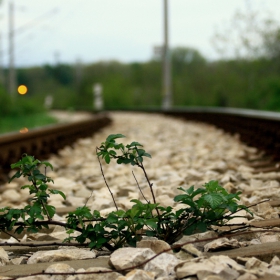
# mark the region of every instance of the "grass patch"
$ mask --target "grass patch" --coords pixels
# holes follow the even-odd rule
[[[16,132],[24,128],[32,129],[33,128],[47,125],[57,123],[57,119],[51,116],[46,112],[38,112],[40,113],[36,113],[21,115],[11,115],[3,117],[0,118],[0,133],[15,132]]]

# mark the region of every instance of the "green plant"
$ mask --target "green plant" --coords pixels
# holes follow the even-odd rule
[[[12,168],[16,168],[20,169],[11,177],[10,181],[21,176],[26,177],[31,184],[20,187],[23,189],[29,188],[29,193],[34,196],[29,200],[29,204],[22,209],[11,209],[7,207],[0,209],[0,213],[4,213],[0,217],[1,229],[5,231],[10,231],[16,225],[15,233],[21,233],[26,227],[28,231],[34,232],[38,232],[43,226],[48,228],[48,223],[37,223],[37,221],[43,221],[46,216],[48,221],[51,221],[54,215],[56,210],[54,206],[48,205],[47,201],[50,194],[60,194],[64,199],[66,198],[63,192],[48,188],[47,183],[52,182],[51,178],[41,173],[38,167],[44,166],[45,168],[50,167],[52,170],[52,165],[47,162],[42,162],[32,157],[33,156],[24,155],[21,160],[16,163],[11,165]]]
[[[252,214],[246,206],[238,204],[241,192],[230,194],[215,181],[211,181],[202,187],[195,190],[193,185],[189,189],[179,188],[184,193],[175,197],[173,201],[183,204],[182,208],[176,211],[171,207],[162,207],[156,201],[153,190],[153,186],[143,165],[143,156],[151,158],[150,154],[146,153],[141,144],[137,142],[125,145],[121,143],[116,143],[116,139],[126,137],[121,134],[112,134],[107,137],[106,141],[102,143],[98,150],[97,155],[102,157],[108,165],[112,159],[116,160],[118,164],[128,164],[135,165],[142,169],[150,189],[154,203],[152,204],[143,196],[147,203],[145,208],[145,204],[138,200],[131,200],[137,203],[133,206],[134,212],[139,214],[133,221],[139,230],[143,230],[145,225],[145,235],[153,236],[171,243],[183,235],[188,235],[197,232],[203,232],[212,228],[212,226],[221,226],[235,217],[231,215],[243,209]],[[152,215],[155,208],[157,215]],[[142,212],[144,209],[145,217]],[[151,206],[153,209],[149,209]]]
[[[181,209],[174,212],[170,207],[165,208],[159,207],[163,214],[162,220],[165,224],[166,231],[162,232],[162,239],[163,239],[171,243],[183,235],[189,235],[198,232],[204,232],[207,230],[213,229],[213,226],[222,226],[230,220],[238,216],[231,215],[243,209],[252,215],[252,213],[246,206],[238,204],[241,192],[233,194],[228,193],[223,187],[221,187],[217,181],[210,181],[200,188],[196,189],[192,185],[189,189],[179,188],[184,193],[179,195],[175,196],[174,201],[183,205]]]
[[[111,251],[126,245],[134,246],[144,235],[156,237],[167,242],[172,243],[183,235],[206,231],[214,226],[220,226],[229,220],[233,218],[232,214],[244,209],[251,214],[247,207],[238,204],[240,193],[230,194],[215,181],[210,181],[201,188],[195,189],[193,186],[187,189],[181,188],[182,194],[175,196],[174,200],[182,205],[182,209],[174,210],[171,206],[163,207],[156,202],[153,190],[153,186],[144,167],[144,157],[152,158],[142,147],[141,143],[135,142],[126,145],[116,142],[116,139],[126,137],[121,134],[111,134],[96,150],[104,180],[115,204],[117,210],[109,213],[107,217],[102,217],[98,210],[90,211],[86,204],[69,213],[65,222],[53,220],[56,211],[55,207],[47,203],[50,195],[60,194],[65,200],[66,198],[63,192],[49,188],[49,184],[53,182],[46,174],[47,167],[52,169],[52,165],[46,161],[42,162],[29,155],[23,155],[22,159],[10,167],[18,169],[9,181],[22,176],[27,178],[30,184],[22,187],[24,189],[28,187],[31,198],[28,205],[21,209],[15,209],[7,207],[0,209],[0,230],[9,234],[19,234],[25,229],[31,232],[38,232],[43,227],[47,228],[51,225],[59,225],[65,228],[69,236],[63,241],[68,242],[76,241],[81,244],[86,244],[92,249],[97,249],[105,247]],[[119,209],[104,175],[100,157],[108,164],[114,159],[119,164],[129,164],[139,167],[143,172],[151,192],[153,204],[144,196],[137,182],[138,187],[143,196],[143,201],[135,199],[131,200],[134,204],[130,209],[126,210]],[[44,175],[40,170],[44,167]]]

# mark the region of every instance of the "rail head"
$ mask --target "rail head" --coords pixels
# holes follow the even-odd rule
[[[25,153],[40,158],[47,158],[50,154],[57,153],[57,151],[68,145],[72,145],[77,139],[91,136],[102,128],[110,124],[113,120],[106,114],[98,114],[91,118],[71,123],[58,124],[32,129],[26,133],[21,134],[19,132],[3,134],[0,138],[0,171],[10,171],[10,165],[20,159],[21,155]]]

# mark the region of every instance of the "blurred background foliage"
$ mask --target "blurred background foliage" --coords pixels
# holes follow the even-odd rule
[[[79,78],[77,76],[77,70],[75,66],[62,64],[54,66],[48,65],[17,70],[17,79],[19,84],[25,84],[28,88],[28,94],[23,98],[28,99],[43,105],[46,96],[53,96],[52,108],[61,109],[93,109],[93,85],[99,82],[103,87],[104,109],[147,108],[160,107],[162,98],[162,68],[160,60],[154,59],[147,62],[122,63],[115,61],[107,61],[84,65]],[[171,50],[172,58],[172,82],[173,106],[212,106],[245,108],[280,111],[280,51],[279,54],[248,59],[241,58],[228,60],[224,59],[217,61],[209,61],[200,54],[198,50],[182,47],[178,47]],[[4,90],[2,86],[2,95],[7,97],[7,94],[3,94]],[[1,109],[1,114],[7,109]],[[20,95],[17,98],[23,99]]]
[[[244,13],[237,11],[232,20],[215,33],[212,39],[213,45],[220,54],[220,59],[213,61],[208,59],[195,49],[183,46],[171,48],[173,106],[210,106],[244,108],[275,111],[280,111],[280,26],[277,22],[256,12]],[[66,64],[48,65],[17,69],[17,83],[28,86],[28,93],[24,96],[17,95],[12,99],[7,92],[5,83],[0,84],[0,117],[2,118],[8,115],[16,115],[42,113],[46,112],[51,106],[43,106],[47,97],[53,97],[53,102],[50,109],[93,110],[93,86],[98,83],[103,86],[104,109],[138,109],[161,108],[162,98],[162,65],[161,58],[156,56],[145,62],[122,63],[117,61],[102,61],[85,65],[79,63],[74,65]],[[4,80],[8,80],[8,70],[4,69]]]

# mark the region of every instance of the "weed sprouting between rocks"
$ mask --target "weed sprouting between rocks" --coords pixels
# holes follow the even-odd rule
[[[20,188],[28,188],[31,196],[28,205],[21,209],[6,207],[0,209],[0,230],[14,236],[25,230],[29,232],[37,232],[52,225],[59,225],[65,228],[69,236],[64,241],[69,243],[74,241],[82,244],[87,243],[91,249],[107,248],[112,251],[124,246],[136,246],[136,242],[140,240],[145,236],[152,236],[171,244],[183,236],[213,229],[213,226],[221,226],[235,217],[238,211],[244,210],[252,214],[247,207],[238,203],[240,199],[240,192],[233,194],[229,193],[215,181],[211,181],[196,190],[193,185],[189,188],[178,188],[183,193],[174,197],[174,201],[182,206],[178,209],[174,209],[170,206],[166,207],[161,206],[156,200],[152,184],[144,166],[144,158],[151,158],[150,154],[145,151],[139,142],[133,142],[129,144],[117,143],[115,140],[126,137],[121,134],[112,134],[107,137],[96,150],[97,157],[100,165],[102,176],[115,204],[116,210],[111,212],[105,217],[101,216],[100,212],[96,210],[91,211],[85,204],[68,213],[65,222],[53,220],[56,211],[55,207],[48,204],[49,195],[60,195],[66,200],[65,194],[58,190],[51,189],[48,185],[54,181],[46,175],[46,167],[54,168],[49,162],[39,160],[26,154],[16,163],[10,167],[17,170],[10,180],[24,176],[31,183]],[[127,210],[119,209],[105,177],[102,166],[101,158],[108,164],[113,160],[120,164],[128,164],[140,168],[144,175],[151,193],[152,202],[145,196],[137,182],[139,189],[143,196],[143,201],[136,199],[131,200],[133,206]],[[40,171],[45,167],[45,175]]]

